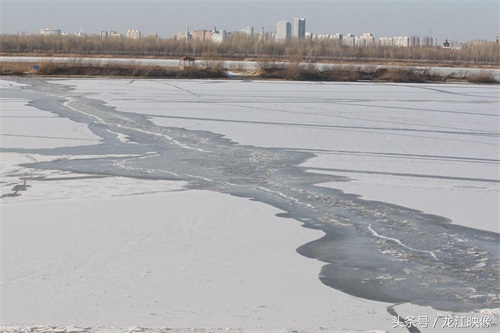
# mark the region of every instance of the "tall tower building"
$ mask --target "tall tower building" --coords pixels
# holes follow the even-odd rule
[[[286,21],[279,21],[277,24],[276,41],[279,42],[286,42],[284,41],[291,39],[292,29],[290,22]]]
[[[186,24],[186,31],[184,35],[185,41],[187,42],[191,40],[192,39],[192,35],[189,30],[189,26],[190,25]]]
[[[294,18],[293,23],[293,38],[305,39],[305,18]]]

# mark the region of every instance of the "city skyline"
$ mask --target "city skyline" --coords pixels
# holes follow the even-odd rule
[[[228,31],[239,31],[244,27],[254,27],[256,33],[262,30],[276,31],[276,22],[281,21],[288,21],[293,24],[293,18],[307,17],[306,31],[317,34],[351,33],[358,36],[368,31],[378,37],[407,36],[416,35],[421,36],[430,35],[443,42],[445,39],[465,42],[476,39],[485,39],[493,41],[499,33],[498,11],[499,6],[497,1],[484,0],[472,1],[451,1],[443,0],[437,3],[429,1],[338,1],[334,0],[309,2],[272,0],[267,2],[255,1],[194,1],[148,0],[137,2],[108,0],[104,1],[76,1],[0,0],[2,20],[0,34],[13,34],[21,31],[30,34],[37,34],[42,28],[56,28],[68,33],[83,32],[90,34],[99,34],[101,30],[125,32],[130,29],[138,29],[145,35],[152,33],[158,34],[162,38],[170,38],[189,24],[192,30],[205,29],[215,26]]]

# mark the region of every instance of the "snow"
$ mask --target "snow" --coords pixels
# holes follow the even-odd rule
[[[85,125],[73,122],[67,119],[60,118],[55,115],[35,108],[27,105],[30,100],[24,99],[0,98],[1,125],[2,131],[0,139],[0,147],[7,148],[45,148],[66,147],[86,145],[90,145],[99,143],[99,138],[90,131]],[[5,82],[1,86],[6,86]],[[15,85],[18,87],[23,85]],[[57,127],[57,131],[53,130]]]
[[[299,222],[275,216],[283,211],[256,201],[208,191],[187,190],[184,182],[83,174],[31,168],[22,164],[60,159],[82,159],[91,155],[55,155],[35,153],[37,148],[75,147],[99,143],[99,138],[83,125],[27,105],[28,99],[2,97],[1,149],[13,149],[2,153],[1,187],[3,196],[28,177],[30,189],[14,197],[1,197],[2,278],[0,330],[8,332],[32,331],[37,332],[108,332],[157,331],[161,327],[173,327],[172,332],[289,332],[294,328],[311,332],[396,332],[393,316],[387,312],[387,304],[353,297],[321,284],[317,276],[323,263],[297,255],[295,248],[324,236],[321,231],[302,228]],[[318,156],[304,163],[306,170],[350,177],[348,181],[321,184],[375,200],[388,202],[451,218],[454,223],[498,232],[498,86],[447,85],[329,84],[314,83],[163,80],[56,80],[57,84],[74,86],[75,92],[103,101],[121,111],[147,114],[156,125],[208,131],[221,134],[241,144],[314,152]],[[409,303],[394,306],[400,316],[421,316],[433,320],[449,314]],[[463,316],[490,316],[498,323],[497,308]],[[13,81],[0,80],[1,86],[11,90],[24,86]],[[440,325],[424,332],[449,332]],[[120,133],[113,133],[122,143],[130,140]],[[16,151],[16,147],[36,150],[29,152]]]
[[[173,81],[117,80],[109,81],[91,80],[83,82],[68,80],[66,84],[76,84],[78,91],[86,93],[98,92],[100,98],[121,111],[134,112],[150,115],[155,123],[161,126],[181,127],[193,130],[205,130],[221,134],[241,144],[269,147],[280,147],[312,151],[318,156],[305,163],[312,173],[318,167],[321,173],[329,173],[349,177],[351,181],[322,184],[362,196],[369,200],[384,201],[448,218],[457,224],[496,232],[500,232],[499,201],[499,161],[498,136],[499,116],[499,86],[474,85],[345,83],[276,82],[200,81],[179,80]]]
[[[294,249],[304,243],[321,236],[321,232],[300,228],[299,224],[274,217],[279,211],[256,202],[206,192],[186,191],[118,198],[56,201],[28,204],[8,204],[3,207],[3,233],[10,236],[4,239],[3,318],[17,324],[40,323],[70,323],[80,326],[134,326],[158,327],[167,324],[174,327],[342,327],[343,320],[353,316],[352,309],[334,309],[338,301],[351,302],[351,297],[321,285],[313,272],[318,271],[321,263],[296,255]],[[356,324],[358,328],[369,328],[373,325],[383,326],[391,316],[374,312],[381,306],[369,301],[361,310],[369,318],[366,323]],[[18,245],[20,241],[37,249],[36,253]],[[287,235],[283,240],[277,235]],[[39,219],[45,215],[51,219]]]

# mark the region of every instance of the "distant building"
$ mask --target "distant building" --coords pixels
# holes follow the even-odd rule
[[[105,38],[112,37],[116,38],[117,37],[121,37],[123,36],[119,33],[115,31],[101,31],[99,35],[100,35],[101,38]]]
[[[17,32],[16,35],[20,37],[24,37],[26,35],[25,32]]]
[[[393,38],[389,37],[382,37],[380,38],[379,39],[379,45],[382,46],[394,46]]]
[[[342,41],[342,45],[347,46],[355,46],[355,42],[356,38],[353,34],[347,34],[343,36]]]
[[[174,39],[179,40],[183,40],[187,42],[193,39],[193,35],[189,30],[189,25],[186,25],[186,29],[185,32],[178,32],[174,37]]]
[[[409,47],[419,47],[420,45],[420,40],[419,36],[413,35],[409,37]]]
[[[286,21],[279,21],[277,24],[276,38],[276,42],[284,42],[291,39],[292,32],[292,28],[290,22]]]
[[[442,47],[446,49],[453,49],[458,50],[462,48],[463,46],[464,45],[456,41],[448,41],[448,39],[446,39]]]
[[[434,43],[433,37],[429,36],[425,36],[422,38],[421,45],[423,47],[431,47],[435,44]]]
[[[140,39],[141,37],[141,31],[136,29],[131,29],[127,31],[127,38],[136,39]]]
[[[217,31],[214,26],[214,30],[212,32],[211,38],[212,42],[220,44],[221,43],[225,42],[227,39],[227,32],[228,31],[224,30]]]
[[[382,46],[403,47],[416,47],[420,45],[420,38],[417,36],[413,36],[409,37],[405,36],[396,36],[394,37],[385,37],[379,38],[379,45]]]
[[[246,28],[242,28],[240,32],[242,32],[240,33],[248,36],[251,37],[254,35],[254,28],[252,27],[244,27]]]
[[[213,31],[202,29],[201,30],[197,30],[192,33],[192,39],[194,40],[207,41],[211,40],[212,32]]]
[[[354,42],[355,40],[355,46],[363,47],[372,46],[374,45],[375,41],[375,40],[372,34],[370,33],[363,33],[363,35],[361,36],[355,37]]]
[[[294,18],[293,23],[293,38],[304,39],[305,37],[306,30],[305,23],[306,23],[304,18]]]
[[[276,34],[275,32],[270,32],[264,31],[264,29],[263,27],[261,33],[258,34],[258,38],[259,42],[262,42],[275,41],[276,37],[275,38]]]
[[[394,46],[401,47],[409,47],[409,37],[403,36],[399,36],[397,37],[393,37],[393,40]]]
[[[46,36],[54,36],[61,35],[61,30],[59,29],[50,28],[40,29],[40,34]]]
[[[343,38],[343,34],[339,33],[337,33],[333,35],[332,34],[331,39],[336,40],[337,40],[341,41]]]

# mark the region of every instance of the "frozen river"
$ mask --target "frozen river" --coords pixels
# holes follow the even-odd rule
[[[279,210],[278,216],[299,221],[307,228],[321,231],[324,236],[299,246],[296,252],[325,264],[316,274],[325,285],[357,297],[390,304],[409,303],[441,310],[466,312],[498,308],[500,258],[498,250],[499,140],[498,86],[451,85],[356,84],[230,81],[136,80],[72,80],[18,79],[3,82],[2,107],[2,154],[10,167],[2,171],[2,193],[5,206],[62,198],[52,191],[45,198],[33,196],[34,190],[49,183],[54,173],[71,187],[85,179],[95,181],[94,191],[102,191],[107,179],[115,178],[146,181],[140,189],[112,185],[109,196],[139,195],[161,191],[161,181],[178,182],[185,191],[208,191],[252,200]],[[30,156],[30,162],[19,156]],[[279,281],[287,276],[275,276]]]

